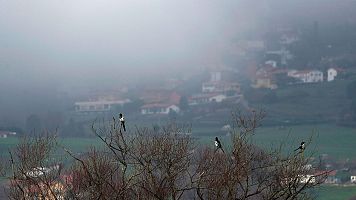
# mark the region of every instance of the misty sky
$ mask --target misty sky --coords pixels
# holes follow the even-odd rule
[[[27,76],[36,76],[46,74],[63,78],[77,78],[81,76],[95,76],[104,73],[108,74],[113,70],[118,76],[110,78],[119,78],[119,70],[124,70],[136,73],[140,71],[148,72],[160,68],[167,68],[190,64],[201,64],[204,57],[214,53],[215,49],[238,30],[248,27],[251,23],[246,23],[249,18],[239,7],[245,4],[232,1],[208,1],[200,0],[174,1],[158,0],[154,1],[132,0],[128,1],[112,0],[33,0],[29,1],[17,0],[0,0],[0,63],[2,71],[22,72]]]
[[[303,18],[315,15],[322,15],[323,8],[330,15],[335,15],[337,6],[344,4],[334,0],[294,1],[266,0],[262,1],[238,0],[88,0],[0,0],[0,67],[2,75],[18,77],[31,80],[46,79],[45,75],[60,82],[74,82],[88,80],[98,81],[103,79],[113,80],[118,79],[122,80],[129,77],[120,75],[123,69],[128,74],[141,74],[156,73],[157,69],[170,70],[180,68],[190,69],[194,66],[201,67],[209,62],[219,62],[219,57],[223,46],[243,32],[265,26],[266,19],[270,16],[276,16],[277,21],[292,18]]]
[[[0,0],[0,124],[19,124],[18,119],[24,120],[31,113],[45,112],[50,109],[56,109],[59,100],[56,93],[64,84],[66,89],[77,86],[83,88],[87,86],[99,85],[103,87],[124,82],[133,82],[144,76],[162,74],[170,71],[189,70],[202,67],[218,56],[222,44],[231,39],[240,30],[252,27],[254,16],[242,9],[248,7],[248,3],[228,0],[211,1],[199,0],[174,1],[160,0],[32,0]]]

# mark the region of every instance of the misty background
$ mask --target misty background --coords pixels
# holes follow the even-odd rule
[[[71,110],[76,94],[84,89],[95,89],[116,88],[122,85],[134,87],[159,78],[163,75],[183,77],[197,72],[209,66],[222,64],[234,65],[241,70],[247,70],[245,65],[239,66],[237,61],[226,60],[224,56],[232,43],[240,39],[261,38],[265,32],[283,24],[298,28],[309,27],[316,21],[320,24],[321,30],[334,30],[346,24],[356,24],[356,1],[350,0],[337,1],[333,0],[261,0],[195,0],[177,1],[155,0],[146,1],[134,0],[127,1],[107,0],[33,0],[29,1],[15,0],[0,0],[0,127],[24,127],[26,119],[30,114],[42,114],[52,112],[63,112]],[[344,34],[340,28],[340,35]]]

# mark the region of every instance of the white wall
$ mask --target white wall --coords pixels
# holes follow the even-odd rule
[[[334,80],[337,75],[337,71],[333,68],[329,68],[331,69],[328,69],[327,73],[328,73],[327,75],[327,79],[329,82]]]

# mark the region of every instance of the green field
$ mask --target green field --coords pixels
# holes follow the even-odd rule
[[[65,148],[66,148],[74,152],[82,152],[88,150],[91,146],[97,147],[101,145],[102,145],[99,139],[94,137],[92,138],[60,138],[58,141],[59,147],[60,149]],[[19,143],[20,139],[12,137],[10,138],[5,138],[7,139],[0,138],[0,155],[4,156],[8,155],[9,149],[12,149]]]
[[[312,142],[308,148],[313,154],[327,154],[331,157],[338,160],[348,158],[352,160],[356,160],[356,154],[354,141],[356,141],[356,129],[353,128],[341,127],[333,125],[322,124],[320,125],[304,125],[285,127],[282,129],[279,127],[270,127],[258,128],[254,137],[254,142],[259,145],[269,148],[284,143],[286,150],[291,150],[296,148],[302,140],[306,141],[312,137]],[[203,144],[212,144],[213,136],[198,136],[198,141]],[[221,138],[225,144],[229,144],[231,140],[231,136],[222,136]]]
[[[261,129],[257,131],[256,138],[257,142],[262,143],[265,145],[269,145],[270,144],[275,145],[283,141],[292,145],[287,145],[292,149],[299,144],[302,140],[306,141],[312,136],[312,143],[309,148],[310,151],[313,151],[318,154],[327,154],[336,159],[342,159],[349,158],[352,160],[356,160],[356,154],[354,141],[356,141],[356,129],[352,128],[340,127],[332,125],[325,125],[312,125],[294,126],[286,128],[283,130],[274,127],[266,128]]]
[[[356,196],[356,186],[321,186],[318,190],[317,188],[317,192],[316,196],[318,200],[347,200],[354,196]]]
[[[352,160],[356,160],[355,142],[356,140],[356,129],[325,124],[319,125],[304,125],[285,127],[262,127],[257,129],[254,138],[254,142],[267,148],[281,144],[283,142],[286,146],[286,150],[290,150],[298,146],[301,140],[307,141],[312,136],[312,143],[309,147],[309,150],[317,154],[327,154],[336,159],[344,159],[348,158]],[[213,144],[214,136],[220,136],[225,145],[229,145],[231,140],[231,136],[225,136],[225,133],[221,131],[218,127],[214,128],[212,127],[206,128],[195,128],[193,126],[192,136],[197,138],[198,143],[203,145],[208,144]],[[75,152],[83,151],[87,150],[90,146],[100,146],[101,142],[98,138],[92,137],[94,138],[63,138],[59,139],[59,144]],[[7,155],[9,149],[13,148],[19,141],[17,138],[5,138],[7,139],[0,138],[0,155]]]
[[[350,81],[348,80],[339,80],[331,82],[325,82],[321,84],[301,84],[287,85],[274,90],[250,90],[255,94],[250,97],[247,95],[250,106],[264,109],[267,113],[266,120],[273,124],[284,124],[282,123],[300,124],[328,122],[335,122],[339,120],[341,114],[350,108],[350,100],[347,98],[346,89]],[[269,95],[274,97],[269,99],[264,98]]]

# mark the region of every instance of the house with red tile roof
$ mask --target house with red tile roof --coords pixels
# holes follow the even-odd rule
[[[264,66],[257,70],[256,73],[255,77],[251,86],[254,88],[260,88],[275,89],[278,87],[276,83],[276,76],[280,74],[285,74],[287,77],[287,70],[278,68],[271,65],[264,65]]]
[[[145,115],[148,114],[167,114],[171,111],[180,112],[179,104],[180,102],[181,95],[174,91],[164,90],[152,90],[148,91],[145,91],[141,98],[145,103],[141,108],[141,114]]]
[[[16,135],[16,132],[6,131],[1,131],[0,129],[0,138],[6,138],[10,136],[11,135]]]
[[[75,102],[75,111],[78,112],[105,112],[109,111],[118,105],[123,105],[130,102],[130,100],[128,99],[99,99],[95,100],[81,101]]]

